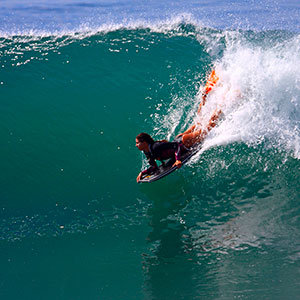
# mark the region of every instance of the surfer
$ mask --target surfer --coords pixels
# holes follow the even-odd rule
[[[158,168],[156,160],[160,160],[161,161],[172,158],[176,158],[173,166],[180,168],[182,164],[180,158],[181,153],[185,150],[183,144],[178,142],[168,142],[164,140],[162,141],[154,141],[150,135],[146,133],[140,133],[136,138],[136,147],[141,151],[143,151],[147,158],[151,167],[141,172],[140,172],[137,178],[138,183],[142,176],[147,174],[154,173]]]
[[[138,183],[142,177],[142,176],[153,173],[158,169],[157,165],[156,160],[164,160],[172,158],[176,158],[173,167],[181,168],[182,164],[180,157],[181,154],[197,144],[201,143],[212,128],[215,127],[220,114],[221,114],[221,110],[216,110],[210,119],[208,124],[205,130],[197,129],[196,125],[193,125],[184,132],[176,136],[181,140],[180,142],[154,141],[150,135],[146,133],[140,133],[136,138],[136,147],[141,151],[143,151],[147,158],[151,167],[141,172],[140,172],[137,178]]]
[[[180,155],[187,151],[192,147],[202,142],[212,128],[216,126],[217,122],[221,113],[221,109],[216,109],[209,121],[205,129],[198,128],[196,124],[191,126],[184,132],[175,137],[180,141],[168,142],[166,140],[160,141],[154,141],[150,135],[146,133],[140,133],[136,138],[136,147],[141,151],[143,151],[147,158],[151,167],[139,173],[136,179],[138,183],[142,177],[149,174],[154,173],[158,168],[156,160],[162,161],[167,159],[174,158],[175,161],[172,167],[180,168],[183,165],[180,159]],[[197,113],[199,114],[202,108],[206,101],[208,94],[219,79],[216,75],[214,70],[213,70],[207,83],[204,89],[202,96],[202,100],[199,106]]]

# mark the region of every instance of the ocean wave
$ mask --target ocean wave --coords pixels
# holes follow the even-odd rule
[[[101,51],[134,53],[139,50],[148,51],[153,46],[158,47],[161,54],[165,53],[165,47],[170,40],[175,53],[183,57],[193,43],[201,46],[192,50],[199,59],[191,64],[198,65],[193,72],[185,73],[181,67],[170,74],[170,101],[164,100],[154,104],[154,109],[147,118],[152,125],[155,136],[172,138],[176,133],[183,130],[196,119],[204,127],[214,110],[220,107],[223,111],[223,117],[219,125],[208,136],[198,157],[205,151],[214,146],[237,142],[246,143],[250,148],[262,143],[267,147],[288,152],[295,158],[300,159],[300,127],[299,123],[300,107],[300,84],[299,35],[284,31],[269,31],[261,32],[234,30],[219,30],[203,26],[193,19],[192,15],[181,15],[167,20],[147,23],[140,21],[103,26],[92,30],[88,27],[72,32],[61,32],[56,34],[32,32],[0,39],[0,56],[14,67],[30,63],[33,60],[48,60],[49,53],[59,54],[63,48],[72,44],[80,48],[88,46],[91,54],[95,45],[102,44],[106,46]],[[201,118],[194,115],[201,100],[201,93],[207,76],[213,67],[221,80],[209,96]],[[66,49],[66,58],[70,55]],[[173,61],[178,60],[174,55]],[[155,56],[151,60],[156,61]],[[172,89],[173,84],[176,88]]]
[[[80,47],[97,43],[107,43],[109,51],[126,51],[125,43],[129,41],[134,43],[139,49],[141,43],[147,43],[141,47],[146,50],[152,45],[159,44],[160,38],[166,41],[176,37],[187,38],[186,43],[175,41],[173,47],[178,48],[183,47],[182,53],[189,48],[189,39],[200,44],[204,48],[199,57],[209,56],[209,60],[203,65],[207,76],[210,68],[215,68],[220,78],[220,83],[210,95],[204,110],[202,120],[202,127],[207,122],[214,109],[218,107],[223,110],[225,118],[204,143],[203,151],[214,145],[240,141],[252,146],[265,140],[276,148],[280,148],[293,153],[294,157],[300,158],[300,130],[299,126],[300,104],[300,61],[298,57],[300,40],[299,35],[281,31],[260,32],[233,30],[218,30],[204,27],[200,24],[190,15],[182,15],[163,21],[147,23],[140,21],[109,25],[96,28],[83,27],[73,32],[62,32],[52,35],[46,32],[29,32],[0,39],[0,56],[13,61],[13,65],[29,63],[33,57],[30,53],[37,53],[36,59],[47,59],[48,52],[59,53],[62,48],[74,43]],[[177,131],[185,128],[195,117],[196,108],[201,100],[201,90],[206,79],[193,74],[194,78],[190,78],[192,89],[184,87],[181,93],[176,92],[172,97],[172,103],[163,103],[157,104],[156,110],[151,116],[154,126],[154,131],[158,135],[166,134],[169,138]],[[172,76],[176,82],[180,76],[190,76],[176,73]],[[24,60],[18,62],[18,56]],[[165,49],[160,48],[162,54]]]
[[[94,35],[105,34],[121,30],[136,30],[140,29],[149,30],[153,32],[167,33],[172,32],[183,33],[183,26],[191,26],[200,30],[205,27],[203,23],[194,18],[192,14],[179,14],[159,20],[153,21],[140,18],[135,20],[131,19],[127,19],[117,22],[109,21],[99,25],[88,22],[83,22],[72,29],[62,28],[58,30],[50,30],[30,28],[19,29],[6,31],[0,30],[0,38],[10,39],[14,37],[22,37],[35,39],[37,38],[54,37],[59,38],[67,36],[78,39],[86,38]]]

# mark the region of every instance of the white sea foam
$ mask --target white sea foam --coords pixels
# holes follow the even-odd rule
[[[226,47],[223,57],[216,63],[216,71],[220,78],[219,83],[208,97],[207,106],[204,111],[204,124],[206,124],[209,117],[217,107],[223,108],[224,116],[218,127],[213,130],[205,141],[201,152],[213,146],[236,142],[244,142],[250,146],[254,146],[263,142],[268,147],[272,147],[292,154],[296,158],[300,159],[300,60],[299,56],[300,36],[295,36],[287,41],[275,43],[265,46],[255,45],[249,41],[237,37],[237,33],[225,35]]]

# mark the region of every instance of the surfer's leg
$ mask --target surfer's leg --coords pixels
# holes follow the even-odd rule
[[[200,103],[198,108],[197,113],[200,114],[202,108],[205,104],[207,99],[207,94],[205,93],[202,94],[202,99],[201,103]]]
[[[179,134],[175,137],[179,137],[182,136],[186,134],[188,134],[194,131],[194,130],[196,126],[197,125],[194,125],[190,126],[187,130],[182,133]]]
[[[197,113],[199,114],[203,106],[205,105],[207,98],[208,93],[210,93],[210,92],[214,86],[215,86],[219,79],[220,78],[216,75],[215,70],[212,70],[212,71],[208,79],[204,88],[204,90],[202,94],[202,100],[199,106]]]
[[[209,121],[207,127],[205,131],[204,131],[200,129],[190,133],[184,134],[182,136],[182,143],[188,148],[189,148],[198,143],[201,143],[206,136],[210,130],[216,126],[217,122],[222,111],[220,110],[216,110]]]
[[[189,148],[193,146],[194,144],[202,142],[202,141],[204,138],[202,130],[201,129],[187,134],[183,134],[182,139],[182,143],[183,143],[185,147]]]
[[[216,126],[218,120],[220,115],[223,112],[220,109],[218,110],[216,110],[212,116],[207,126],[206,131],[208,132],[213,128]]]

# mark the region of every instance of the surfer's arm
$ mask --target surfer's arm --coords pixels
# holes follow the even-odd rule
[[[175,162],[172,166],[173,167],[175,166],[179,168],[182,166],[182,163],[180,159],[181,155],[181,147],[179,143],[176,143],[175,157],[176,161]]]
[[[150,168],[146,169],[141,172],[141,175],[145,175],[149,174],[153,172],[158,168],[156,167],[151,166]]]
[[[137,177],[136,181],[139,182],[142,177],[146,175],[150,174],[156,171],[157,167],[158,169],[156,162],[154,161],[155,166],[153,165],[147,169],[144,170],[140,172],[138,176]]]
[[[158,167],[156,162],[155,159],[149,159],[150,168],[149,166],[149,168],[144,170],[141,172],[141,176],[149,174],[156,171]]]
[[[207,96],[207,94],[208,93],[204,92],[202,94],[202,100],[199,105],[197,112],[199,115],[200,113],[202,108],[205,104],[207,99],[206,100]]]
[[[180,168],[182,166],[182,162],[180,160],[176,160],[174,164],[171,166],[174,167]]]
[[[141,171],[137,177],[136,181],[139,182],[142,176],[142,172]]]

